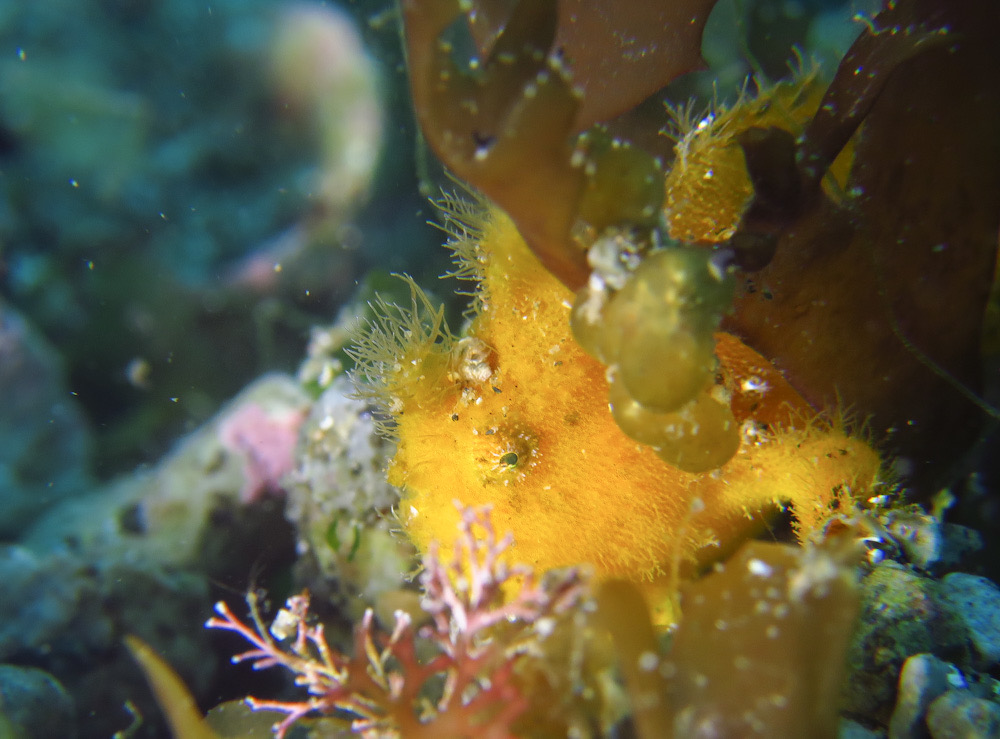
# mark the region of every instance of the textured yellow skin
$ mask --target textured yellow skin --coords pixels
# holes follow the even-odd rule
[[[507,218],[493,211],[482,218],[482,240],[469,259],[481,278],[480,309],[465,334],[490,346],[492,375],[484,384],[461,379],[456,362],[442,359],[447,354],[415,350],[397,364],[406,382],[385,381],[392,390],[399,447],[389,471],[389,481],[403,489],[401,516],[416,545],[424,551],[432,541],[451,542],[459,521],[455,500],[465,505],[492,504],[496,529],[514,532],[511,559],[544,568],[592,562],[599,575],[647,581],[709,561],[734,548],[757,525],[747,515],[787,500],[805,513],[807,528],[823,522],[830,501],[848,485],[854,490],[870,486],[879,466],[876,454],[862,442],[804,419],[812,414],[807,405],[771,365],[732,336],[717,334],[717,354],[733,395],[732,406],[738,422],[754,420],[772,425],[772,434],[746,436],[736,456],[719,470],[701,474],[685,473],[662,462],[652,450],[620,432],[608,409],[605,367],[575,344],[568,325],[572,294],[537,262]],[[797,418],[805,431],[788,430]]]
[[[717,243],[732,238],[754,193],[738,136],[752,127],[777,127],[798,135],[817,111],[826,87],[814,71],[798,74],[794,79],[761,89],[756,96],[742,95],[732,107],[720,109],[699,122],[684,119],[685,113],[675,113],[678,141],[676,148],[677,158],[666,178],[664,213],[671,237],[690,243]],[[848,145],[831,167],[832,180],[842,186],[846,180],[854,145]],[[837,198],[836,190],[831,191],[826,183],[828,195]]]

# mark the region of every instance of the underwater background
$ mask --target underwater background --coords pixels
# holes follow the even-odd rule
[[[437,161],[433,134],[421,134],[411,97],[403,9],[391,0],[320,2],[261,0],[0,0],[0,737],[166,737],[177,733],[123,639],[135,634],[173,667],[204,712],[252,695],[292,701],[301,691],[286,674],[229,662],[246,647],[240,636],[204,629],[217,601],[226,601],[243,620],[244,600],[264,603],[268,623],[286,599],[308,588],[312,611],[341,651],[368,609],[389,634],[395,612],[419,613],[429,582],[416,576],[423,541],[401,532],[399,491],[387,481],[399,438],[384,432],[387,410],[357,388],[357,325],[418,299],[396,272],[410,275],[453,327],[466,329],[477,300],[439,275],[461,270],[441,244],[458,231],[446,193],[463,190]],[[882,365],[855,365],[851,413],[861,417],[854,434],[884,454],[887,508],[866,519],[856,614],[845,605],[844,648],[832,657],[803,650],[801,664],[769,659],[790,647],[761,648],[754,681],[838,678],[835,724],[801,736],[1000,736],[1000,592],[995,552],[1000,520],[997,420],[1000,314],[994,280],[1000,135],[982,139],[981,172],[913,187],[935,230],[962,233],[966,221],[993,227],[991,247],[976,256],[977,279],[916,259],[898,282],[861,263],[855,275],[820,269],[802,283],[855,285],[874,312],[896,288],[928,296],[918,306],[931,320],[899,349],[934,380],[890,392],[874,380]],[[722,0],[700,4],[711,10],[700,46],[706,67],[679,77],[626,115],[632,143],[666,162],[674,159],[668,108],[698,131],[761,89],[809,70],[826,84],[882,5],[876,0]],[[596,690],[557,718],[532,716],[489,736],[654,736],[628,700],[635,683],[603,653],[591,675],[546,685],[556,696]],[[270,736],[275,716],[237,710],[204,736]],[[989,127],[999,78],[993,68],[960,91]],[[696,664],[725,664],[731,647],[702,634],[700,650],[679,635],[675,652]],[[937,213],[938,187],[990,193],[960,212]],[[334,721],[301,722],[299,735],[348,736],[351,724],[333,709]],[[753,534],[760,540],[791,542],[795,525],[786,511]],[[814,362],[782,364],[807,374],[852,353],[846,339]],[[755,349],[768,356],[812,351],[760,333]],[[949,333],[950,368],[920,348]],[[677,736],[742,735],[701,733],[690,715],[672,728]],[[737,309],[754,314],[753,288],[737,297]],[[911,429],[875,429],[885,412]],[[418,735],[379,724],[369,736]],[[553,596],[543,620],[570,608]],[[859,309],[841,335],[849,337],[865,318]],[[528,455],[519,448],[500,458],[512,466]],[[568,579],[554,589],[582,599]],[[892,186],[908,193],[904,166]],[[981,129],[946,132],[973,140]],[[804,390],[803,407],[824,405]],[[892,395],[894,405],[863,402]]]

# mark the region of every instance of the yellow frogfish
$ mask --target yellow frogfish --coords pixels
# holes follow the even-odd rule
[[[382,314],[363,331],[354,350],[360,391],[379,402],[398,445],[387,476],[402,491],[400,516],[411,539],[424,551],[433,542],[451,542],[460,514],[456,505],[492,505],[494,526],[515,535],[509,558],[543,570],[589,562],[599,577],[616,577],[650,585],[649,593],[670,594],[677,579],[726,554],[757,529],[767,512],[790,505],[801,533],[822,525],[833,512],[875,485],[880,461],[868,443],[848,435],[839,424],[822,420],[768,361],[728,333],[709,334],[719,361],[713,393],[727,403],[739,430],[736,449],[724,451],[722,466],[697,473],[669,465],[652,447],[624,434],[610,411],[607,367],[578,346],[569,327],[574,294],[544,269],[501,210],[450,200],[447,218],[458,265],[457,275],[477,282],[473,312],[465,330],[456,336],[446,327],[443,315],[414,284],[411,308],[377,305]],[[699,438],[697,424],[686,430],[702,446],[716,443],[714,437]],[[671,382],[670,369],[665,366],[661,381]]]

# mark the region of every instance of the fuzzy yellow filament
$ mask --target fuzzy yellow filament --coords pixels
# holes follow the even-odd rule
[[[606,367],[579,347],[568,326],[573,295],[540,265],[506,217],[494,210],[479,213],[463,208],[453,245],[462,264],[459,272],[479,282],[475,315],[462,339],[452,336],[416,288],[413,308],[370,328],[356,350],[369,390],[390,414],[398,446],[388,478],[403,491],[401,515],[408,533],[424,551],[432,541],[449,541],[458,522],[455,499],[467,506],[491,504],[496,527],[515,533],[510,559],[545,569],[584,562],[594,564],[599,576],[616,576],[638,581],[661,580],[677,566],[683,573],[732,549],[755,528],[754,515],[789,502],[809,527],[817,524],[845,495],[872,486],[880,461],[868,445],[814,419],[809,407],[768,362],[730,335],[716,333],[714,343],[729,413],[739,427],[737,451],[720,469],[696,475],[666,463],[652,448],[624,434],[609,410]]]

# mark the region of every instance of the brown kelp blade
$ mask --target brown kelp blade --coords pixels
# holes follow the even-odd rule
[[[626,112],[683,74],[702,67],[701,42],[705,24],[716,0],[653,1],[649,0],[559,0],[558,23],[553,50],[568,68],[574,84],[584,95],[574,121],[574,131],[581,131]],[[469,26],[481,54],[490,49],[517,3],[512,0],[473,0]]]
[[[457,0],[405,0],[403,6],[413,97],[420,125],[431,148],[451,171],[503,207],[544,266],[574,291],[585,283],[589,271],[583,249],[572,236],[578,232],[599,231],[610,224],[632,225],[632,214],[638,211],[647,222],[661,202],[647,182],[659,165],[642,162],[639,152],[620,145],[613,157],[592,158],[588,148],[596,139],[576,136],[581,129],[629,109],[678,75],[699,65],[701,32],[714,0],[680,3],[621,2],[569,0],[532,0],[461,3]],[[468,23],[481,56],[471,63],[457,63],[447,35],[460,20]],[[605,205],[622,200],[623,207],[609,212]],[[615,171],[633,173],[632,179],[616,177]],[[586,190],[586,208],[579,209]]]
[[[1000,24],[1000,4],[983,0],[915,1],[897,4],[873,20],[877,32],[862,36],[836,75],[824,108],[807,130],[803,162],[823,169],[839,144],[856,130],[853,163],[842,205],[823,198],[803,198],[804,209],[781,228],[771,262],[749,279],[724,325],[782,368],[796,387],[817,407],[852,409],[894,453],[910,460],[926,485],[932,485],[932,475],[976,434],[983,406],[975,398],[981,371],[979,353],[984,311],[994,274],[1000,213],[1000,52],[995,33]],[[862,57],[870,66],[857,74],[851,64]],[[854,108],[864,112],[858,128]]]
[[[418,118],[429,145],[450,170],[504,208],[545,266],[566,283],[579,286],[586,280],[587,268],[583,253],[572,246],[568,238],[585,177],[581,167],[573,165],[570,135],[580,100],[557,61],[549,57],[556,21],[556,0],[535,0],[518,3],[487,57],[472,67],[456,63],[441,35],[463,14],[463,6],[456,0],[408,0],[403,4],[412,91]]]
[[[815,187],[834,160],[868,114],[890,78],[901,64],[934,46],[945,47],[955,42],[948,23],[949,12],[943,3],[936,7],[925,7],[914,13],[914,3],[892,4],[876,16],[851,47],[842,61],[817,113],[804,132],[800,149],[799,161],[804,181]]]

